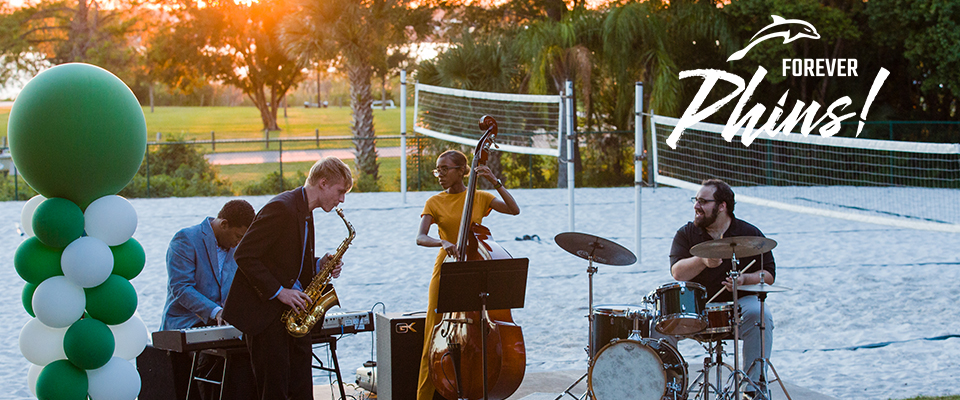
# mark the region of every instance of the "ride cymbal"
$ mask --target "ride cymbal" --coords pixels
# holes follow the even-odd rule
[[[599,263],[618,266],[636,264],[637,258],[631,251],[612,241],[590,234],[575,232],[566,232],[555,235],[555,242],[562,248],[572,254],[585,259],[592,260]]]
[[[754,256],[767,252],[775,248],[777,244],[774,240],[763,237],[755,236],[737,236],[703,242],[694,246],[690,250],[690,254],[704,258],[711,258],[728,259],[732,258],[735,253],[738,258]]]

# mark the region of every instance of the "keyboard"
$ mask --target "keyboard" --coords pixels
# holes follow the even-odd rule
[[[231,325],[223,325],[152,332],[153,347],[164,350],[179,352],[188,352],[209,349],[225,349],[244,346],[240,331]],[[370,332],[374,330],[373,322],[374,318],[372,311],[352,311],[348,312],[327,312],[322,326],[315,326],[310,335],[315,343],[331,336],[363,332]]]

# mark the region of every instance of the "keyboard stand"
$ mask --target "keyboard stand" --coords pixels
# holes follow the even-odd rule
[[[230,369],[233,359],[233,355],[238,352],[245,353],[247,348],[242,348],[222,349],[207,349],[193,352],[192,362],[190,372],[190,378],[187,390],[186,400],[190,400],[190,393],[195,381],[203,382],[211,384],[218,385],[220,389],[218,398],[222,400],[224,396],[227,373]],[[205,354],[223,358],[223,367],[219,381],[202,377],[196,375],[196,370],[201,352]]]
[[[316,369],[335,373],[340,393],[340,399],[346,399],[344,386],[338,360],[336,352],[337,342],[337,338],[333,336],[316,337],[316,335],[313,339],[313,344],[326,344],[330,353],[333,365],[333,368],[325,367],[322,360],[313,352],[313,358],[318,364],[313,365],[313,368]]]

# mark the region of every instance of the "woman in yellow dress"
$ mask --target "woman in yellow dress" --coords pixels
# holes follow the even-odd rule
[[[416,244],[426,247],[442,247],[437,256],[429,288],[428,305],[425,324],[425,336],[423,352],[420,367],[417,400],[432,400],[435,392],[434,384],[430,378],[428,346],[432,341],[432,329],[439,321],[436,311],[439,288],[440,266],[448,255],[456,257],[458,250],[456,245],[467,189],[463,179],[469,172],[466,155],[455,150],[448,150],[438,157],[434,173],[444,191],[428,198],[423,211]],[[502,199],[489,192],[477,190],[474,196],[474,204],[471,222],[480,224],[483,218],[492,210],[511,215],[520,214],[520,209],[515,200],[487,166],[481,165],[476,168],[477,175],[491,182]],[[431,224],[438,224],[439,239],[428,236]]]

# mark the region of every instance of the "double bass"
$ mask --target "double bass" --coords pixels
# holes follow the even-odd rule
[[[482,318],[480,311],[443,313],[434,329],[430,349],[430,375],[437,390],[445,399],[478,399],[485,398],[497,400],[505,399],[515,392],[522,381],[525,369],[525,347],[520,326],[513,321],[510,310],[486,310],[486,318]],[[458,253],[455,260],[449,257],[447,261],[465,261],[513,258],[503,248],[494,242],[489,229],[471,221],[477,176],[476,167],[486,163],[490,146],[494,144],[497,133],[497,123],[491,116],[483,116],[480,121],[480,128],[484,132],[475,149],[469,177],[457,243]],[[482,341],[486,334],[487,379],[485,392],[483,377]]]

